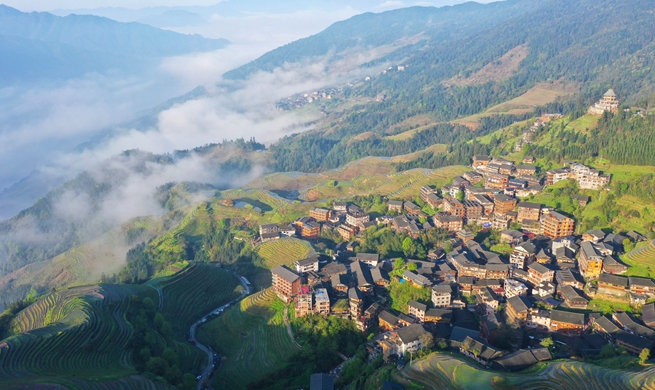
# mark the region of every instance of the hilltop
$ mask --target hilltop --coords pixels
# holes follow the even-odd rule
[[[144,69],[149,65],[156,64],[156,60],[168,56],[179,55],[193,52],[218,50],[230,43],[223,39],[209,39],[196,35],[186,35],[159,29],[144,24],[132,23],[121,23],[105,18],[87,15],[72,15],[61,17],[45,12],[24,13],[4,5],[0,5],[0,54],[6,59],[0,66],[3,76],[2,83],[31,82],[37,80],[75,77],[87,72],[101,72],[114,68],[125,70]]]

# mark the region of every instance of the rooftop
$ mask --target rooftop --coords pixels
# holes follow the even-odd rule
[[[276,275],[289,282],[292,283],[299,279],[301,277],[294,272],[285,266],[279,266],[274,268],[271,272],[272,272],[272,274]]]

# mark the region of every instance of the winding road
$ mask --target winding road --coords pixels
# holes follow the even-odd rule
[[[234,274],[239,280],[245,291],[241,296],[226,304],[214,310],[203,317],[190,327],[189,336],[189,340],[196,344],[195,345],[206,353],[208,357],[208,363],[199,378],[197,389],[201,390],[209,377],[215,365],[213,362],[214,356],[214,351],[211,350],[211,347],[206,346],[199,343],[196,337],[196,332],[198,327],[207,321],[207,317],[219,311],[225,309],[233,304],[238,302],[251,293],[251,288],[246,278],[242,277],[235,273]]]

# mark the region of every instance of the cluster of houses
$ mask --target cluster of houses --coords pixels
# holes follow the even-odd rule
[[[374,221],[359,206],[336,201],[331,209],[315,208],[289,226],[264,225],[259,228],[262,241],[285,235],[293,235],[310,240],[318,238],[324,228],[335,229],[346,242],[336,245],[333,261],[324,263],[313,257],[295,262],[292,268],[281,266],[272,270],[273,288],[281,299],[294,305],[297,318],[312,313],[349,317],[361,331],[379,330],[378,335],[368,343],[370,353],[401,356],[422,348],[432,337],[446,340],[448,345],[484,365],[510,370],[520,369],[551,357],[550,352],[536,344],[525,350],[516,345],[509,351],[494,347],[503,326],[509,325],[542,335],[551,334],[578,354],[594,354],[608,342],[624,348],[630,353],[639,354],[643,348],[652,348],[655,341],[655,308],[653,303],[646,304],[655,294],[655,282],[647,278],[622,276],[629,268],[615,256],[623,251],[623,240],[642,241],[646,238],[633,232],[622,235],[593,230],[575,237],[575,220],[550,208],[516,199],[542,183],[533,165],[515,165],[499,158],[474,156],[472,172],[467,172],[439,191],[427,186],[420,189],[420,199],[438,212],[431,218],[415,202],[390,200],[387,206],[390,215],[379,217]],[[399,276],[390,276],[393,266],[391,259],[380,259],[376,253],[355,253],[355,239],[361,230],[380,224],[389,225],[394,231],[416,237],[424,230],[438,228],[451,232],[453,250],[446,254],[440,247],[430,250],[427,261],[408,260],[409,267]],[[430,302],[410,301],[405,312],[392,311],[389,300],[389,287],[393,279],[430,291]],[[576,178],[583,188],[600,188],[601,184],[590,184],[595,176],[609,183],[609,178],[581,164],[573,164],[566,169],[546,173],[546,184],[569,178]],[[503,257],[474,241],[475,234],[464,226],[473,223],[500,231],[500,243],[508,244],[512,251]],[[627,313],[615,313],[610,317],[587,311],[589,302],[594,296],[643,308],[641,318]],[[474,185],[484,180],[484,187]],[[535,162],[528,157],[524,163]]]
[[[521,138],[515,143],[514,152],[521,152],[524,146],[533,142],[536,134],[538,130],[544,126],[549,121],[562,118],[562,114],[545,114],[539,118],[532,124],[528,130],[523,133]]]
[[[343,92],[343,88],[327,88],[303,94],[296,94],[285,99],[278,101],[275,105],[277,109],[286,111],[295,109],[314,102],[325,99],[326,100],[330,100],[337,95]]]
[[[310,241],[314,241],[320,237],[322,229],[332,229],[338,232],[341,237],[345,240],[350,240],[356,236],[361,230],[371,226],[377,226],[378,221],[370,221],[370,215],[362,210],[359,206],[352,204],[348,205],[347,202],[334,202],[332,209],[318,208],[312,208],[309,212],[308,216],[299,218],[291,224],[284,227],[281,227],[276,224],[260,225],[260,241],[264,242],[277,239],[281,237],[298,237]]]

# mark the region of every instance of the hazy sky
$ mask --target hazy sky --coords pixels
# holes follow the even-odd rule
[[[156,6],[206,6],[219,3],[222,0],[194,0],[190,1],[172,0],[140,0],[136,1],[132,0],[50,0],[46,1],[40,0],[1,0],[3,4],[25,11],[34,11],[32,10],[44,11],[58,9],[93,8],[102,7],[122,7],[134,9]]]

